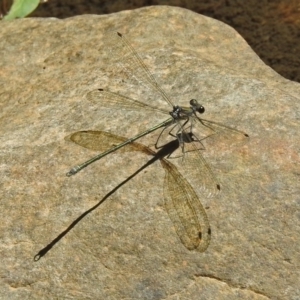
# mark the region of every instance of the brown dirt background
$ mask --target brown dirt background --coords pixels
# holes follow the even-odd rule
[[[237,30],[264,62],[271,67],[277,72],[286,78],[295,81],[300,82],[300,0],[202,0],[198,1],[194,0],[173,0],[169,1],[163,0],[112,0],[108,1],[98,0],[48,0],[47,2],[41,3],[37,9],[31,16],[34,17],[50,17],[65,18],[77,15],[86,14],[105,14],[153,5],[166,5],[182,7],[224,22]],[[9,0],[2,0],[2,5],[8,4]]]

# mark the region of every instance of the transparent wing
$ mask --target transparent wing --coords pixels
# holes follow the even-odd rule
[[[207,141],[209,144],[218,143],[218,144],[222,143],[226,143],[229,145],[228,146],[232,144],[241,146],[240,145],[248,141],[249,140],[249,136],[248,134],[244,132],[213,121],[208,120],[200,118],[197,118],[198,122],[195,122],[195,127],[197,127],[197,130],[204,130],[209,129],[210,131],[206,136]],[[199,126],[199,124],[201,124],[204,126]]]
[[[168,114],[168,112],[151,106],[151,105],[146,104],[141,102],[122,95],[102,89],[98,89],[90,92],[86,95],[87,99],[93,103],[100,106],[100,107],[124,109],[142,111],[147,110],[154,111],[166,114]]]
[[[85,148],[92,150],[104,152],[105,151],[127,140],[127,138],[115,135],[107,132],[101,131],[78,131],[66,137],[65,136],[65,140],[71,141]],[[150,149],[143,145],[138,143],[130,143],[123,147],[118,150],[118,152],[141,151],[145,153],[149,154]]]
[[[209,197],[214,196],[218,194],[220,190],[220,185],[210,166],[202,155],[201,153],[204,149],[202,144],[193,133],[187,133],[184,131],[180,134],[185,135],[185,141],[182,145],[182,149],[183,155],[181,159],[181,167],[184,175],[188,176],[188,180],[194,187],[198,187],[205,196]]]
[[[200,139],[199,140],[193,131],[193,126],[188,122],[178,120],[176,125],[164,129],[158,138],[156,145],[159,149],[161,144],[171,138],[177,138],[180,146],[181,146],[167,157],[171,159],[176,158],[180,164],[180,167],[184,175],[195,188],[199,188],[204,195],[209,197],[217,194],[220,189],[220,185],[215,176],[211,168],[202,155],[202,153],[205,149]]]
[[[165,92],[158,84],[154,77],[150,72],[138,54],[123,35],[117,32],[109,32],[105,37],[106,43],[110,45],[112,50],[112,56],[117,63],[122,65],[122,66],[126,72],[130,73],[130,75],[136,78],[136,80],[154,90],[172,107],[174,106]]]
[[[226,126],[222,124],[198,118],[192,118],[190,123],[188,123],[183,128],[179,123],[177,136],[181,145],[181,149],[179,149],[171,155],[175,158],[181,156],[181,163],[182,173],[186,176],[193,187],[198,187],[204,195],[209,197],[217,195],[221,188],[220,183],[219,183],[210,166],[202,155],[205,149],[204,142],[211,147],[218,146],[218,150],[220,148],[222,143],[225,143],[225,148],[248,141],[249,137],[246,133]],[[204,126],[199,126],[197,125],[198,121]],[[200,133],[202,138],[198,138],[197,130],[200,136]],[[201,132],[198,131],[200,127]],[[216,145],[212,145],[216,142]]]
[[[169,216],[183,245],[188,249],[203,252],[207,249],[210,241],[210,227],[206,213],[201,203],[192,187],[173,164],[164,158],[160,157],[161,164],[165,171],[164,192],[165,206]],[[127,140],[126,138],[102,131],[79,131],[64,138],[88,149],[100,151],[105,151],[114,146]],[[133,142],[118,150],[123,152],[132,151],[140,151],[148,155],[155,155],[156,153],[149,148],[137,142]]]
[[[210,243],[211,233],[209,222],[205,210],[192,187],[179,172],[176,167],[164,158],[161,162],[163,167],[166,171],[164,185],[164,189],[165,207],[172,222],[181,241],[188,250],[196,250],[200,252],[204,252]]]

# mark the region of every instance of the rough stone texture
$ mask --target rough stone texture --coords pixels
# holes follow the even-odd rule
[[[27,19],[2,23],[0,30],[0,107],[1,234],[1,295],[2,299],[207,299],[299,299],[299,242],[300,238],[299,213],[299,134],[299,84],[284,79],[263,63],[239,35],[233,29],[219,22],[183,9],[164,7],[152,7],[105,16],[82,16],[64,20],[50,19]],[[162,120],[164,116],[113,111],[92,104],[84,98],[87,92],[104,86],[129,96],[146,97],[158,106],[162,102],[129,80],[124,86],[116,79],[118,72],[110,67],[109,60],[112,54],[107,48],[103,33],[109,29],[122,31],[141,55],[157,79],[176,103],[185,105],[189,98],[198,98],[206,108],[205,117],[245,131],[250,135],[250,141],[244,145],[208,144],[205,156],[212,166],[224,189],[217,198],[199,198],[206,208],[212,230],[212,240],[207,252],[201,253],[189,251],[181,244],[163,207],[163,171],[159,163],[155,163],[115,191],[105,202],[84,217],[59,240],[55,241],[78,217],[95,205],[150,158],[140,153],[124,153],[111,155],[70,178],[64,176],[70,167],[95,154],[63,139],[72,132],[88,129],[106,130],[130,136]],[[54,240],[51,246],[37,262],[33,261],[34,255]]]
[[[53,17],[64,18],[82,14],[102,14],[134,9],[154,5],[161,5],[178,6],[218,20],[224,22],[237,30],[239,33],[266,64],[271,67],[277,72],[288,79],[300,82],[300,4],[299,0],[247,0],[247,1],[235,0],[130,0],[125,1],[121,0],[108,1],[106,0],[52,0],[40,4],[38,9],[31,15],[37,17]]]

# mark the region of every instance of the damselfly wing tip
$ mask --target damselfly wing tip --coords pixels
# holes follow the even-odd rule
[[[202,231],[199,231],[198,233],[198,237],[201,241],[202,237]],[[211,229],[212,228],[208,227],[207,234],[209,236],[211,236]]]
[[[190,250],[194,250],[195,249],[200,252],[205,252],[207,249],[210,243],[211,237],[211,230],[210,226],[209,226],[203,236],[202,230],[201,232],[200,230],[198,233],[199,244],[196,247],[196,248]]]

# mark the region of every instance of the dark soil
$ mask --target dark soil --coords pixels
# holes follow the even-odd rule
[[[48,2],[41,4],[31,17],[50,17],[65,18],[82,14],[104,14],[153,5],[163,5],[178,6],[186,8],[198,13],[217,19],[226,23],[237,30],[264,62],[284,77],[288,79],[300,82],[300,0],[197,0],[131,0],[48,0]]]

